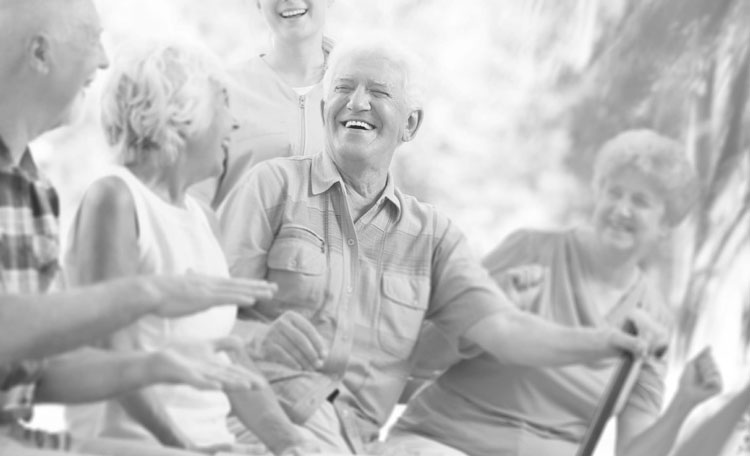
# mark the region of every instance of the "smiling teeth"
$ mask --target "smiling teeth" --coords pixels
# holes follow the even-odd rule
[[[281,16],[285,18],[302,15],[303,14],[308,10],[304,9],[300,8],[300,9],[289,10],[281,12]]]
[[[363,121],[358,121],[354,120],[356,121],[347,121],[344,125],[348,128],[356,127],[359,127],[368,131],[373,129],[373,126]]]

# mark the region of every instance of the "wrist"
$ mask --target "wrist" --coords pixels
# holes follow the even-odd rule
[[[135,303],[134,307],[139,313],[138,317],[148,314],[152,314],[157,313],[161,305],[163,298],[158,287],[155,285],[154,281],[144,276],[140,276],[129,279],[133,282],[128,283],[124,292],[132,296]]]
[[[693,397],[682,389],[678,389],[669,407],[673,412],[682,415],[687,416],[697,405],[700,401]]]
[[[153,357],[151,353],[139,352],[134,352],[130,358],[121,364],[123,367],[121,373],[122,378],[126,384],[131,385],[133,390],[136,390],[158,382],[155,378],[155,374],[158,368],[158,362],[152,362]]]
[[[591,333],[591,347],[597,347],[599,353],[608,356],[617,355],[619,352],[613,340],[615,336],[614,333],[615,329],[608,327],[603,327],[599,328],[592,328]]]

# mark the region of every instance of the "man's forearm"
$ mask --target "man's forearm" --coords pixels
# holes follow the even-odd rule
[[[465,337],[493,355],[502,363],[535,366],[558,366],[592,361],[603,357],[616,355],[617,351],[609,343],[612,330],[592,328],[571,328],[547,321],[535,315],[519,311],[512,310],[493,315],[481,321],[468,330]]]
[[[47,365],[37,387],[37,400],[41,402],[57,402],[69,404],[105,400],[147,386],[153,382],[149,361],[151,354],[144,352],[127,353],[101,350],[93,348],[86,348],[53,359]]]
[[[155,308],[154,297],[138,279],[124,279],[47,295],[4,295],[0,299],[0,365],[24,359],[34,359],[61,353],[97,340],[137,320]]]

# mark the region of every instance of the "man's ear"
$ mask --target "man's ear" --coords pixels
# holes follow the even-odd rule
[[[325,125],[325,101],[321,99],[320,106],[320,113],[323,125]]]
[[[29,61],[29,65],[35,70],[43,74],[47,74],[50,69],[50,38],[44,35],[35,35],[30,41],[26,56]]]
[[[417,132],[421,126],[424,114],[422,109],[416,109],[410,113],[406,121],[406,125],[402,137],[402,141],[405,142],[411,141],[415,137]]]

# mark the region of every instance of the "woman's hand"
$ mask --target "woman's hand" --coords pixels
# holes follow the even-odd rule
[[[529,264],[508,269],[503,273],[498,282],[501,288],[506,294],[508,298],[522,310],[529,310],[532,305],[541,292],[543,282],[547,274],[544,267],[537,264]]]
[[[186,384],[202,390],[230,390],[259,389],[267,386],[267,382],[261,375],[229,361],[222,353],[240,352],[243,348],[243,343],[236,337],[227,337],[209,341],[195,341],[171,344],[149,355],[147,370],[157,383]]]
[[[679,384],[677,394],[684,398],[690,405],[697,405],[714,396],[721,392],[723,385],[722,378],[712,354],[710,347],[705,347],[698,355],[688,362],[683,371]]]

